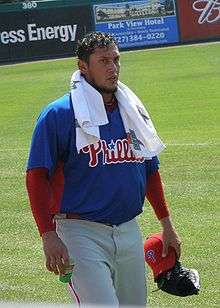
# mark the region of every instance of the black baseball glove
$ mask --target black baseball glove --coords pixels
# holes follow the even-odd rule
[[[181,262],[177,261],[174,267],[170,270],[164,273],[157,277],[155,281],[157,284],[159,289],[167,293],[174,295],[183,297],[195,294],[199,294],[198,293],[200,289],[200,281],[198,272],[194,269],[189,269],[182,267]]]

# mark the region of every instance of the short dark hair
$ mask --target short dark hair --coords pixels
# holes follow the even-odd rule
[[[118,44],[116,40],[111,34],[102,32],[92,32],[87,34],[82,38],[82,39],[78,41],[76,49],[76,56],[80,59],[86,62],[89,62],[89,58],[92,53],[94,53],[95,49],[98,48],[109,47],[109,46],[114,44],[114,45],[118,46]]]

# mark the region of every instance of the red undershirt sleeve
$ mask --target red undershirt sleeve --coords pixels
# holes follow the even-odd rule
[[[53,221],[53,217],[50,211],[50,186],[48,178],[48,168],[35,168],[27,171],[26,176],[26,185],[33,215],[37,225],[40,235],[46,232],[55,230],[55,224]]]
[[[159,171],[157,171],[148,176],[148,183],[147,188],[146,197],[150,203],[153,208],[156,215],[159,220],[168,216],[169,216],[169,210],[166,202],[165,199],[163,187]]]

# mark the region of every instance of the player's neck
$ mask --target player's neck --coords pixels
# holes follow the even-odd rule
[[[113,95],[111,99],[112,100],[106,101],[104,101],[104,104],[107,111],[111,112],[116,108],[118,103],[116,97]]]
[[[114,94],[112,93],[101,93],[103,100],[105,105],[111,105],[113,100],[114,100]]]

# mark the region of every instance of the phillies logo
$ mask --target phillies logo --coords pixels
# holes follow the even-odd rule
[[[133,153],[130,147],[127,139],[123,139],[121,140],[119,139],[114,142],[112,139],[108,145],[105,140],[99,140],[99,142],[95,144],[92,144],[84,147],[82,150],[83,153],[88,153],[90,156],[89,167],[93,167],[97,166],[100,158],[102,157],[102,163],[103,165],[108,164],[112,164],[128,162],[137,162],[141,163],[145,161],[143,157],[139,158],[136,158]]]
[[[156,262],[156,258],[155,255],[154,250],[149,250],[147,251],[145,257],[146,255],[146,260],[147,258],[150,263],[150,259],[154,264]]]
[[[210,23],[220,22],[220,0],[195,0],[193,4],[193,9],[198,12],[201,12],[198,22],[199,24]]]

